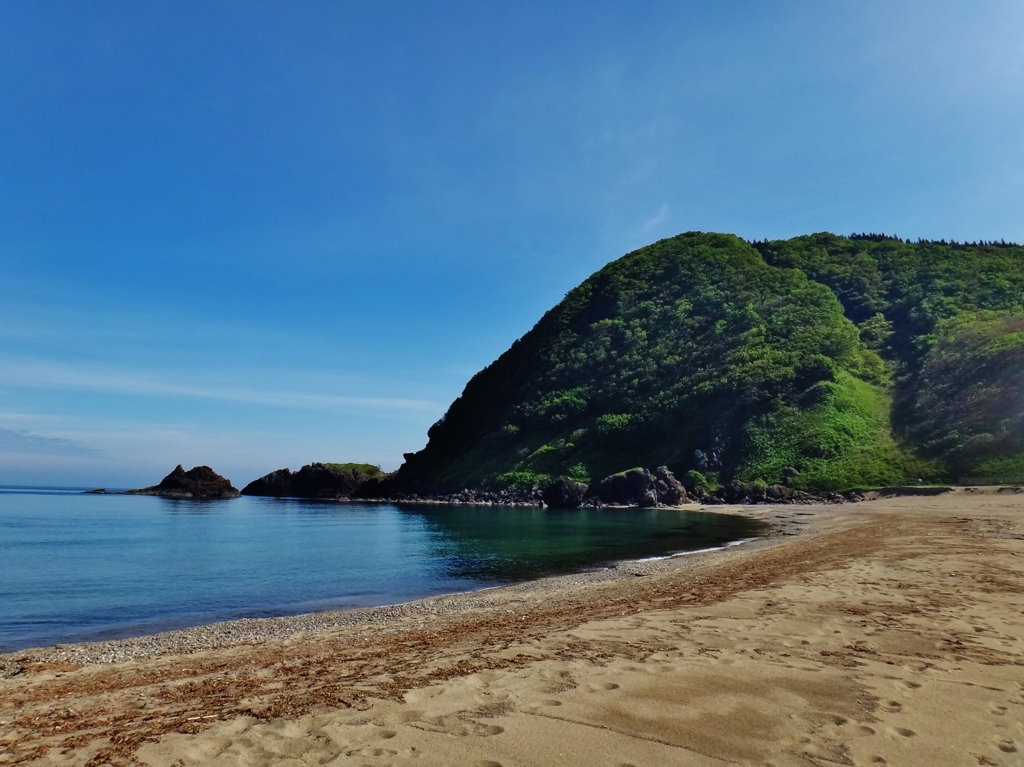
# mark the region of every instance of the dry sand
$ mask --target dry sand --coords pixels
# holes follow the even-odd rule
[[[478,767],[533,765],[1024,765],[1024,493],[958,490],[940,496],[884,498],[854,505],[765,507],[738,510],[774,522],[777,532],[767,539],[714,554],[648,563],[628,563],[609,571],[418,603],[389,613],[308,624],[269,622],[266,637],[230,645],[231,630],[178,634],[117,644],[37,650],[0,658],[9,675],[0,679],[0,764],[123,765],[474,765]],[[329,627],[299,635],[287,631],[312,625]]]

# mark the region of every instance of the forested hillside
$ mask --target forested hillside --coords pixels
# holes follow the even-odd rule
[[[572,291],[504,354],[472,379],[442,419],[430,429],[427,448],[408,457],[393,481],[402,488],[429,490],[539,486],[560,475],[588,482],[631,467],[665,465],[691,482],[713,486],[729,479],[777,483],[788,466],[800,471],[793,484],[807,489],[826,490],[993,474],[1024,474],[1024,310],[1024,247],[910,242],[875,235],[847,238],[826,234],[751,244],[731,235],[688,233],[650,245],[612,262]]]

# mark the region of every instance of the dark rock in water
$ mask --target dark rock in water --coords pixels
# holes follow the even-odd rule
[[[292,495],[291,489],[292,483],[292,473],[290,469],[285,468],[273,471],[247,484],[241,491],[241,495],[254,496],[285,497]]]
[[[232,498],[240,496],[239,490],[233,487],[228,479],[218,474],[207,466],[197,466],[187,472],[179,465],[157,485],[137,490],[130,490],[125,494],[152,495],[175,498],[216,499]]]
[[[657,505],[658,498],[653,475],[647,470],[643,468],[634,468],[627,471],[607,477],[599,483],[596,491],[597,495],[603,503],[615,505],[633,505],[643,507],[653,507]]]
[[[683,485],[666,466],[656,468],[655,477],[655,488],[658,502],[665,505],[674,506],[689,502],[689,498]]]
[[[90,490],[84,491],[83,490],[83,494],[108,494],[108,491],[104,488],[98,488]]]
[[[242,491],[242,495],[323,499],[349,498],[359,495],[359,491],[371,481],[378,483],[383,475],[379,467],[365,464],[310,463],[294,473],[287,468],[274,471],[248,484]]]
[[[587,488],[584,484],[562,477],[554,481],[543,490],[542,498],[547,507],[565,509],[577,508],[582,505],[586,496]]]
[[[311,498],[327,498],[350,497],[367,478],[354,471],[347,471],[322,463],[314,463],[303,466],[291,476],[291,493],[294,497]]]

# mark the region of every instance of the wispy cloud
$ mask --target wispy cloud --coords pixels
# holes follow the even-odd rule
[[[26,453],[69,456],[68,455],[88,457],[100,455],[100,451],[76,441],[62,438],[45,436],[22,430],[16,430],[0,428],[0,453]]]
[[[137,396],[213,400],[232,404],[257,405],[296,409],[325,410],[351,410],[355,408],[369,408],[381,410],[439,411],[439,403],[416,399],[325,394],[300,391],[251,389],[242,387],[192,385],[114,369],[82,367],[56,363],[6,361],[0,368],[0,385],[67,390],[81,390]]]
[[[669,205],[666,203],[661,206],[657,212],[642,224],[640,229],[642,233],[647,233],[661,224],[667,219]]]

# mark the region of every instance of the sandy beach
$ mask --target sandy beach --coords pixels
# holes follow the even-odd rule
[[[477,765],[609,765],[1020,765],[1024,764],[1024,495],[1010,487],[921,496],[890,496],[855,504],[728,508],[772,523],[771,535],[718,552],[622,565],[608,570],[385,608],[226,624],[115,642],[60,646],[0,656],[0,764],[117,765]]]

